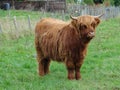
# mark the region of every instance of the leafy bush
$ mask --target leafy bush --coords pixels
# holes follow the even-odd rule
[[[114,0],[114,5],[116,6],[120,6],[120,0]]]

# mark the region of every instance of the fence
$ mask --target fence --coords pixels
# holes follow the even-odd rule
[[[21,36],[27,35],[31,34],[28,32],[33,32],[35,24],[36,24],[37,20],[35,19],[31,19],[30,16],[24,17],[26,16],[22,17],[18,17],[14,16],[15,17],[5,17],[1,19],[0,20],[0,36],[1,34],[8,35],[7,37],[11,36],[9,37],[13,38],[17,38]]]
[[[22,32],[26,32],[27,33],[28,31],[33,32],[33,31],[35,28],[36,23],[42,18],[46,17],[50,17],[62,19],[64,20],[66,16],[67,17],[69,18],[70,17],[65,15],[68,15],[63,12],[61,13],[48,13],[43,11],[41,14],[41,12],[37,12],[38,15],[36,16],[29,16],[31,15],[25,16],[20,15],[22,16],[11,16],[12,12],[10,10],[10,14],[8,10],[8,16],[0,18],[0,35],[1,33],[6,34],[8,33],[9,34],[13,34],[17,37],[22,36],[20,35],[25,34]]]
[[[105,15],[104,14],[103,19],[107,19],[116,17],[120,15],[120,7],[116,7],[112,6],[108,7],[102,6],[83,6],[78,4],[74,4],[72,5],[68,5],[67,10],[68,8],[67,12],[68,10],[68,13],[76,13],[77,15],[78,16],[87,14],[90,15],[98,15],[104,13]]]
[[[57,13],[49,13],[49,14],[43,11],[42,14],[41,18],[40,16],[35,18],[31,18],[30,15],[26,16],[17,17],[15,16],[13,17],[9,16],[10,14],[9,12],[8,15],[9,13],[8,17],[0,18],[0,33],[9,33],[7,32],[15,33],[18,37],[20,33],[20,32],[25,31],[33,31],[35,27],[35,23],[36,25],[37,21],[41,20],[39,19],[45,17],[50,17],[57,18],[65,20],[67,19],[67,20],[69,19],[69,15],[73,13],[74,16],[78,16],[87,14],[92,15],[98,15],[102,13],[106,13],[105,14],[103,17],[103,19],[107,19],[116,17],[120,15],[120,7],[96,7],[86,6],[74,5],[70,5],[69,4],[68,9],[66,13],[63,11],[60,13],[61,12]]]

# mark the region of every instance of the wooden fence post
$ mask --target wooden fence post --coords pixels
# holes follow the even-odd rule
[[[2,27],[0,22],[0,33],[2,33]]]
[[[8,17],[10,17],[10,10],[8,10]]]
[[[28,25],[30,30],[32,30],[30,18],[30,15],[28,15]]]
[[[18,30],[18,24],[17,26],[16,16],[14,16],[13,19],[14,25],[16,30]]]
[[[17,23],[16,16],[13,17],[13,22],[15,27],[16,33],[16,38],[20,37],[19,36],[18,24]]]

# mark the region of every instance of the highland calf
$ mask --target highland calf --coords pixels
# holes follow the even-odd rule
[[[49,69],[50,61],[52,60],[60,62],[64,62],[66,66],[68,73],[68,79],[75,79],[77,80],[81,78],[80,71],[81,66],[82,66],[85,55],[86,55],[87,49],[88,44],[90,41],[95,35],[95,29],[100,22],[100,19],[99,19],[102,15],[97,16],[83,15],[85,16],[73,17],[71,15],[71,21],[69,22],[63,22],[65,21],[49,18],[43,19],[39,22],[37,24],[35,30],[35,48],[36,46],[38,64],[39,74],[40,76],[44,76],[44,75],[49,73]]]

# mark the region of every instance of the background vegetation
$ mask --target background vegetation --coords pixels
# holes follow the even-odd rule
[[[16,38],[13,39],[9,37],[5,37],[10,35],[8,35],[0,33],[0,90],[120,90],[120,39],[119,41],[120,34],[119,29],[120,31],[120,18],[116,18],[105,21],[103,20],[99,27],[98,27],[96,32],[96,36],[91,42],[88,48],[88,53],[81,70],[82,78],[82,79],[77,81],[73,80],[71,81],[67,79],[67,72],[64,64],[55,62],[52,62],[50,68],[51,73],[43,77],[39,77],[38,74],[37,69],[36,52],[34,46],[34,31],[29,31],[25,32],[26,34],[16,39]],[[29,15],[29,14],[33,15],[33,19],[34,17],[34,13],[32,12],[19,11],[19,12],[15,11],[11,11],[12,14],[18,16],[16,17],[20,17],[20,15]],[[0,20],[2,20],[2,15],[3,17],[6,12],[7,14],[6,10],[4,13],[0,11]]]
[[[93,5],[94,3],[93,0],[67,0],[68,3],[79,3],[81,1],[82,4]],[[120,6],[120,0],[103,0],[104,2],[103,4],[115,5],[115,6]],[[97,0],[96,0],[97,1]],[[98,0],[99,1],[99,0]]]

